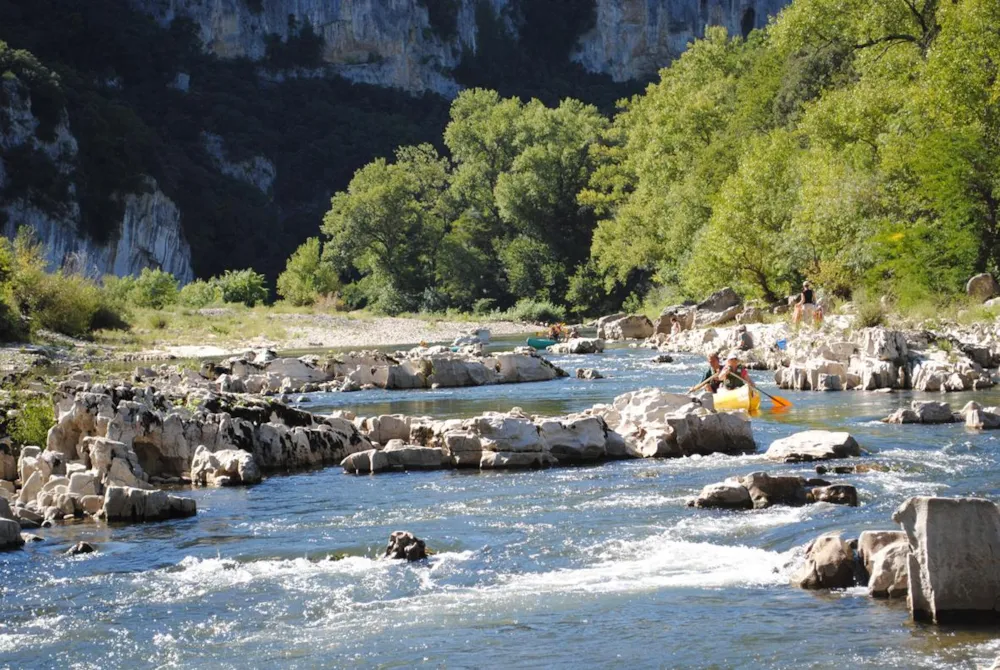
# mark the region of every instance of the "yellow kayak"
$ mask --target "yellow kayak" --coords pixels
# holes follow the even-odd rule
[[[750,412],[754,412],[758,410],[761,402],[761,398],[760,394],[752,390],[748,384],[733,390],[721,389],[714,394],[714,403],[716,410],[738,410],[742,409]]]

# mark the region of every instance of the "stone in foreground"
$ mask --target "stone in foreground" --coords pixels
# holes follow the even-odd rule
[[[765,454],[768,459],[781,462],[790,463],[837,459],[860,456],[860,447],[855,438],[846,432],[814,430],[800,432],[773,442]]]
[[[410,532],[406,531],[395,531],[390,536],[388,544],[383,558],[396,559],[400,559],[410,561],[419,561],[427,558],[426,547],[425,543]]]
[[[908,604],[913,619],[941,623],[960,621],[982,622],[1000,619],[1000,509],[989,500],[977,498],[914,497],[904,502],[892,517],[907,534],[910,552],[908,558]]]

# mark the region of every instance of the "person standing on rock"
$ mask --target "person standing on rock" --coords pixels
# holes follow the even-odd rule
[[[799,324],[804,315],[813,321],[814,325],[818,326],[822,319],[822,312],[816,304],[814,292],[809,281],[803,283],[802,291],[794,307],[793,322],[795,325]]]

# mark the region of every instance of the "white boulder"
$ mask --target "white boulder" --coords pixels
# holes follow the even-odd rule
[[[912,497],[902,504],[892,517],[907,534],[910,552],[908,558],[908,605],[914,619],[942,623],[957,620],[980,621],[1000,617],[1000,510],[990,500],[975,498]]]
[[[860,447],[854,437],[847,432],[816,430],[809,430],[800,432],[773,442],[768,449],[765,455],[770,460],[791,463],[854,457],[860,455]]]

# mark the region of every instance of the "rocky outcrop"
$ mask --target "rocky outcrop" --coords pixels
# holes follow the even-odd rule
[[[131,0],[132,5],[152,15],[166,26],[177,17],[186,17],[194,22],[206,50],[222,58],[247,58],[256,62],[265,58],[267,40],[273,35],[287,42],[307,23],[323,38],[322,60],[331,72],[356,82],[394,87],[414,92],[431,91],[450,97],[457,93],[458,86],[449,74],[459,63],[464,49],[476,50],[475,0],[459,0],[454,35],[443,39],[431,25],[426,7],[420,0],[400,0],[389,3],[367,0],[332,1],[328,0],[281,0],[258,3],[230,0],[208,3],[186,0],[163,2],[156,0]],[[492,0],[496,12],[506,8],[507,0]]]
[[[639,314],[617,315],[610,317],[604,317],[598,321],[597,338],[604,340],[644,339],[653,335],[654,330],[652,322],[646,316]]]
[[[854,486],[842,484],[832,484],[823,480],[802,478],[797,476],[772,476],[765,472],[755,472],[745,476],[729,478],[723,482],[705,486],[698,496],[688,501],[688,506],[702,508],[747,509],[761,509],[776,505],[798,506],[819,502],[858,506],[858,495]]]
[[[62,203],[51,203],[42,210],[29,194],[0,201],[0,211],[4,216],[3,235],[13,237],[22,225],[33,229],[44,249],[46,260],[55,268],[66,266],[91,275],[114,274],[121,276],[139,273],[144,267],[161,268],[173,274],[183,283],[193,280],[191,252],[181,226],[181,215],[175,204],[159,189],[155,180],[148,178],[143,193],[120,194],[125,214],[105,243],[92,240],[82,232],[80,207],[75,186],[70,180],[77,160],[78,146],[65,114],[55,127],[52,139],[41,140],[37,133],[40,123],[31,111],[31,101],[26,88],[15,79],[0,82],[7,105],[0,113],[9,121],[0,132],[0,156],[11,150],[30,150],[52,163],[59,175],[68,181]],[[12,168],[0,159],[0,193]]]
[[[254,187],[265,195],[270,195],[277,175],[276,169],[273,163],[263,156],[256,156],[237,162],[230,160],[225,149],[223,138],[215,133],[202,132],[202,144],[216,168],[223,174]]]
[[[980,498],[955,498],[913,497],[904,502],[892,517],[901,525],[907,536],[910,551],[908,557],[908,603],[913,619],[939,623],[962,620],[979,622],[996,619],[1000,614],[1000,511],[994,503]]]
[[[57,393],[56,424],[49,431],[46,449],[23,447],[17,467],[23,482],[19,491],[9,494],[14,502],[11,515],[24,528],[68,517],[103,516],[109,520],[148,521],[188,516],[195,513],[194,501],[156,490],[159,485],[193,482],[205,485],[252,484],[260,481],[262,471],[293,470],[340,462],[345,456],[373,446],[348,419],[336,417],[319,418],[275,401],[200,393],[172,398],[151,387],[107,386],[72,381],[63,383]]]
[[[133,522],[157,521],[194,516],[196,512],[196,505],[194,500],[168,494],[161,490],[149,490],[119,486],[110,486],[106,492],[103,508],[103,515],[106,520]]]
[[[356,82],[395,87],[415,92],[433,91],[450,97],[459,89],[450,74],[460,63],[464,50],[475,51],[481,38],[476,19],[478,0],[454,0],[455,24],[444,31],[434,29],[424,0],[400,0],[391,3],[363,0],[336,2],[329,0],[281,0],[259,3],[230,0],[208,3],[191,0],[130,0],[133,6],[152,15],[164,25],[182,16],[194,21],[205,49],[222,58],[246,58],[257,61],[264,59],[267,41],[272,35],[286,41],[308,22],[323,39],[323,59],[327,69]],[[610,75],[617,81],[652,78],[656,72],[682,53],[692,39],[703,36],[707,25],[725,26],[730,35],[745,35],[749,30],[766,26],[767,18],[787,4],[787,0],[743,0],[734,4],[717,0],[597,0],[594,27],[580,37],[571,57],[591,72]],[[512,35],[517,33],[516,3],[506,0],[488,0],[486,5]]]
[[[765,454],[768,459],[787,463],[804,462],[847,458],[860,456],[860,447],[855,438],[848,433],[843,432],[816,430],[809,430],[796,433],[790,436],[776,440],[772,443]]]
[[[611,75],[617,81],[647,78],[682,53],[693,39],[703,36],[706,26],[724,26],[731,36],[745,36],[749,31],[766,25],[768,16],[776,13],[789,2],[782,0],[743,0],[733,3],[720,0],[597,0],[597,18],[594,28],[580,38],[573,58],[588,70]]]
[[[705,396],[704,403],[653,388],[619,396],[611,405],[598,405],[579,414],[556,418],[528,416],[517,407],[506,413],[488,412],[472,419],[439,421],[428,418],[392,416],[357,417],[354,422],[372,442],[373,448],[346,457],[341,464],[347,473],[357,474],[416,468],[476,468],[485,469],[534,468],[644,457],[676,457],[713,453],[740,454],[755,451],[750,421],[741,413],[718,413],[710,409],[711,396]]]
[[[427,558],[426,544],[412,533],[407,531],[394,531],[390,536],[383,558],[412,561],[422,560]]]

